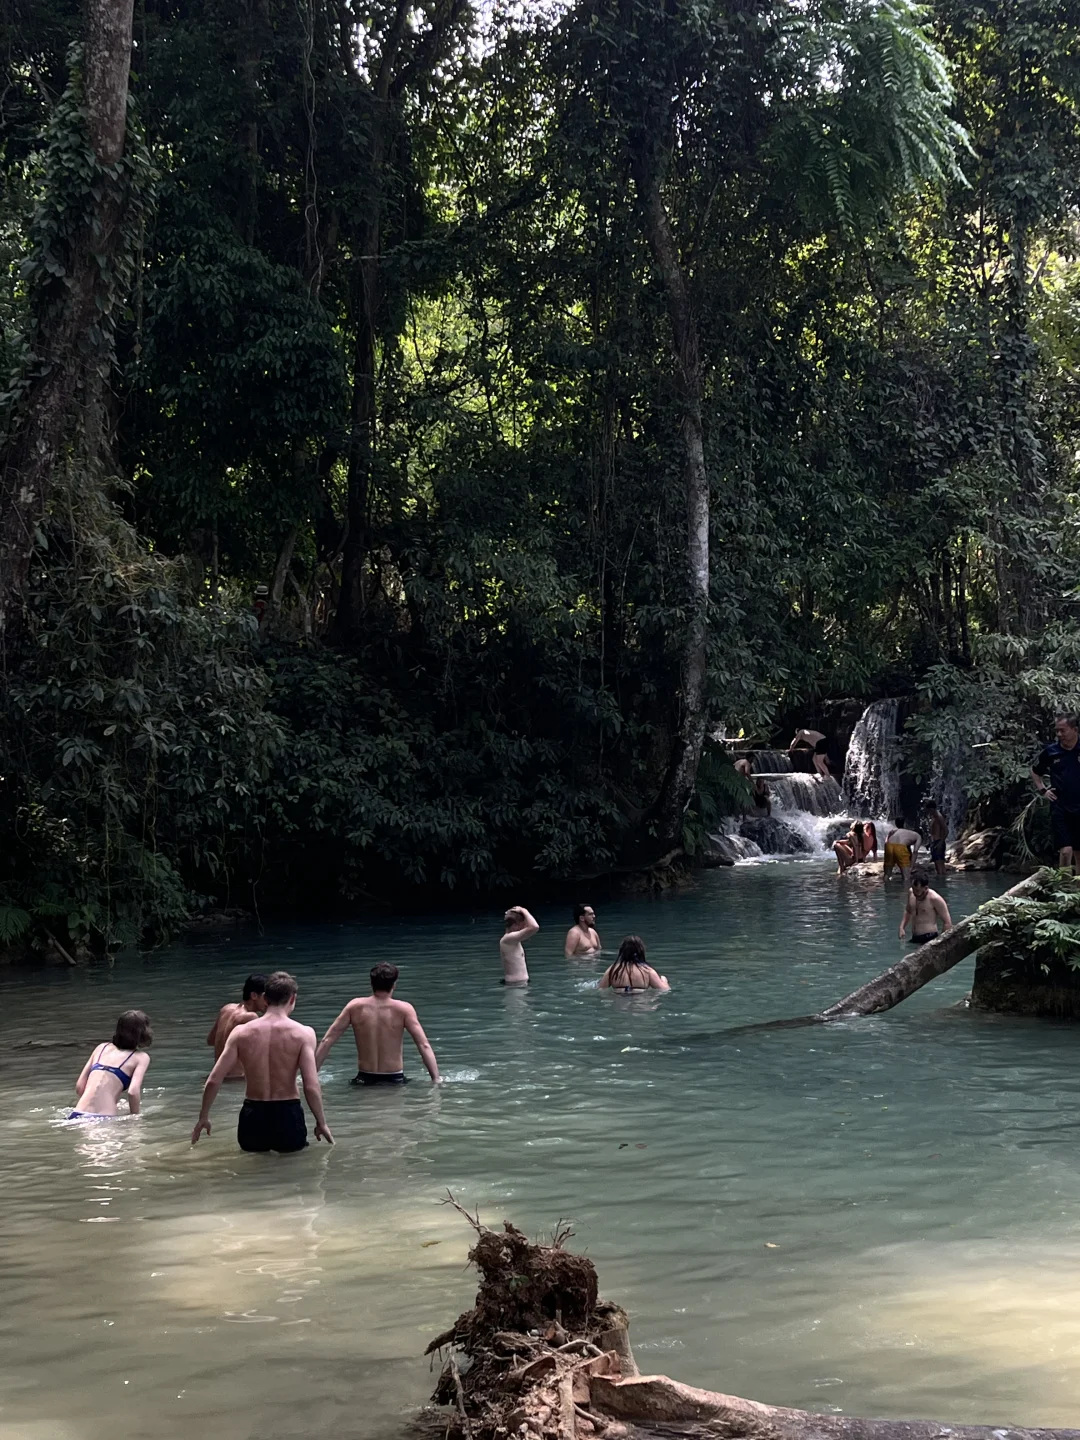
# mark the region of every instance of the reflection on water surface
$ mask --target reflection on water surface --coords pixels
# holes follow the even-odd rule
[[[631,1309],[642,1367],[768,1401],[858,1413],[1049,1424],[1076,1423],[1080,1402],[1080,1321],[1074,1297],[1080,1250],[1076,1034],[1066,1026],[983,1017],[952,1008],[970,982],[970,962],[886,1018],[724,1037],[728,1027],[819,1008],[896,958],[899,893],[859,879],[839,884],[825,865],[750,866],[706,877],[694,894],[598,907],[606,943],[640,932],[676,988],[670,996],[604,997],[592,987],[604,963],[561,958],[567,915],[542,910],[527,991],[498,985],[500,913],[215,935],[96,970],[0,974],[5,1030],[0,1157],[4,1245],[2,1440],[98,1440],[203,1433],[218,1440],[321,1434],[399,1440],[407,1413],[432,1387],[422,1348],[472,1297],[464,1225],[438,1201],[448,1188],[492,1223],[505,1215],[535,1234],[567,1216],[600,1270],[603,1291]],[[433,1091],[407,1053],[414,1084],[394,1092],[352,1090],[349,1042],[340,1042],[323,1074],[328,1116],[339,1144],[291,1157],[244,1156],[234,1144],[238,1090],[227,1085],[215,1108],[213,1136],[190,1148],[212,1016],[249,970],[287,966],[302,982],[298,1016],[322,1031],[380,957],[402,966],[401,996],[416,1003],[449,1082]],[[129,1005],[148,1009],[157,1035],[142,1119],[90,1127],[57,1123],[85,1054]],[[954,876],[946,884],[955,915],[1003,887],[994,877]]]

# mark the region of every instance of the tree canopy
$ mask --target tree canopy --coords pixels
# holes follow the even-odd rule
[[[119,160],[102,149],[99,0],[15,0],[0,20],[0,357],[9,376],[0,413],[4,655],[0,939],[48,922],[97,944],[168,930],[200,894],[311,905],[411,888],[492,887],[529,874],[566,878],[649,864],[692,840],[724,771],[703,759],[717,730],[761,736],[832,697],[914,696],[908,761],[932,789],[950,772],[988,815],[1019,809],[1018,783],[1049,712],[1079,704],[1077,459],[1080,454],[1080,3],[1076,0],[752,0],[587,0],[538,6],[453,0],[141,0],[132,20],[126,132]]]

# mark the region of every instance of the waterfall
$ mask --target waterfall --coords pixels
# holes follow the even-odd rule
[[[756,750],[752,765],[753,774],[762,774],[772,778],[779,774],[790,774],[793,770],[792,762],[789,753],[771,750]]]
[[[853,814],[877,820],[891,820],[895,817],[899,801],[899,745],[897,731],[900,700],[884,698],[867,706],[855,727],[848,747],[843,792],[844,806]]]
[[[841,789],[839,783],[833,778],[812,773],[767,773],[763,777],[770,791],[774,805],[786,812],[801,812],[820,817],[836,815],[841,801]]]

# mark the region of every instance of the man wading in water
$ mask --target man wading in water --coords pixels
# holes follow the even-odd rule
[[[528,985],[529,977],[522,943],[537,933],[540,927],[538,923],[524,907],[516,906],[507,910],[504,917],[505,931],[500,940],[500,951],[504,972],[503,983],[508,986]]]
[[[266,976],[260,975],[249,975],[243,986],[242,1002],[229,1002],[223,1006],[207,1037],[207,1044],[214,1047],[215,1061],[221,1056],[229,1035],[238,1025],[250,1022],[265,1013],[267,1006],[265,995]],[[225,1079],[244,1079],[243,1069],[238,1063],[234,1070]]]
[[[211,1133],[209,1114],[222,1083],[239,1061],[246,1079],[246,1095],[238,1120],[237,1139],[241,1149],[257,1152],[275,1151],[283,1153],[300,1150],[308,1144],[303,1110],[297,1092],[297,1072],[303,1080],[305,1099],[315,1120],[315,1136],[333,1145],[333,1138],[325,1120],[315,1058],[315,1031],[290,1019],[298,993],[297,981],[285,971],[273,973],[265,983],[266,1014],[234,1028],[205,1084],[201,1112],[191,1136],[194,1145],[202,1132]]]
[[[1058,864],[1061,869],[1076,868],[1080,855],[1080,737],[1077,715],[1058,715],[1055,719],[1056,740],[1043,749],[1032,768],[1031,774],[1036,790],[1050,800],[1053,840],[1059,851]],[[1044,783],[1044,777],[1049,777],[1049,783]]]
[[[316,1065],[320,1067],[336,1041],[351,1024],[357,1048],[358,1073],[351,1083],[355,1085],[404,1084],[407,1080],[403,1068],[403,1033],[408,1030],[433,1083],[438,1084],[441,1080],[436,1057],[412,1005],[395,999],[392,993],[399,977],[398,966],[381,961],[370,970],[372,996],[353,999],[342,1011],[325,1034],[316,1051]]]
[[[593,955],[601,950],[601,940],[595,927],[596,921],[595,912],[591,906],[580,904],[574,908],[574,922],[567,934],[564,947],[565,958]]]
[[[942,932],[952,928],[951,916],[944,898],[929,887],[929,874],[925,869],[917,868],[911,872],[911,884],[898,937],[904,941],[908,925],[912,928],[911,942],[918,945],[938,938],[938,922],[941,922]]]

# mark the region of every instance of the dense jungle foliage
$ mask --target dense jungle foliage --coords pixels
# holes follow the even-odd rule
[[[951,774],[982,814],[1009,817],[1025,802],[1021,780],[1056,708],[1080,704],[1080,263],[1080,0],[569,0],[552,4],[416,0],[137,0],[125,127],[116,58],[88,0],[4,0],[0,14],[0,435],[3,516],[0,941],[48,928],[72,943],[113,944],[168,932],[200,897],[291,906],[641,867],[684,844],[721,803],[731,774],[706,737],[720,727],[766,739],[831,698],[910,695],[909,764],[932,789]]]

